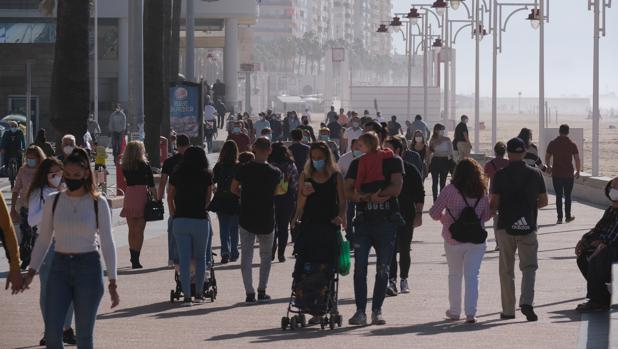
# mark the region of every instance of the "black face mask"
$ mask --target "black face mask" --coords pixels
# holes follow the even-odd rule
[[[78,190],[83,187],[84,183],[84,179],[71,179],[65,178],[64,181],[66,185],[68,190],[72,192]]]

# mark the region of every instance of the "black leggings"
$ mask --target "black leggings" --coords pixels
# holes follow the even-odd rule
[[[392,260],[389,274],[391,279],[396,279],[398,266],[397,259],[397,252],[399,252],[400,257],[399,261],[400,271],[400,279],[407,279],[408,277],[411,264],[411,245],[414,229],[413,225],[407,225],[398,227],[396,237],[396,246]]]
[[[273,242],[272,254],[273,258],[278,249],[278,256],[284,256],[286,247],[288,242],[289,230],[289,224],[294,213],[295,201],[293,197],[287,195],[275,197],[275,232]]]
[[[449,172],[450,162],[448,157],[434,157],[431,161],[430,169],[432,177],[432,191],[434,203],[437,199],[438,195],[446,185],[446,180]],[[440,185],[440,189],[438,192],[438,180]]]

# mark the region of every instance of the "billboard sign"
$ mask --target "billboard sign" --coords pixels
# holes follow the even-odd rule
[[[201,85],[185,81],[173,82],[169,90],[170,106],[170,127],[178,134],[184,134],[192,138],[199,138],[202,134],[202,121],[201,92]]]

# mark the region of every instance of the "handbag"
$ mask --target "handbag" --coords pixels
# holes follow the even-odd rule
[[[155,221],[159,221],[164,219],[164,206],[162,201],[155,200],[149,191],[147,195],[148,197],[144,211],[144,217],[146,222]]]
[[[337,268],[340,275],[345,276],[349,274],[350,270],[351,263],[350,248],[350,242],[342,237],[341,230],[338,230],[337,235],[338,233],[338,238],[340,242],[339,245],[339,255],[338,264]]]

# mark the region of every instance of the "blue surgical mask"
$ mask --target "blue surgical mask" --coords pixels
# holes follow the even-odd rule
[[[353,153],[353,157],[356,158],[362,156],[364,153],[362,151],[358,150],[353,150],[352,153]]]
[[[312,160],[312,161],[314,168],[318,171],[320,171],[324,169],[326,164],[325,161],[326,160]]]
[[[233,130],[232,130],[234,134],[239,134],[240,132],[240,128],[238,127],[234,127]]]
[[[14,133],[17,132],[18,129],[14,127],[12,127],[11,126],[10,131]]]
[[[357,122],[353,122],[352,125],[353,128],[358,128],[360,125],[361,124]]]
[[[329,141],[329,139],[330,139],[328,135],[320,135],[319,138],[319,140],[327,142],[325,141]]]
[[[38,162],[38,160],[36,159],[27,159],[27,166],[33,168],[37,166]]]

